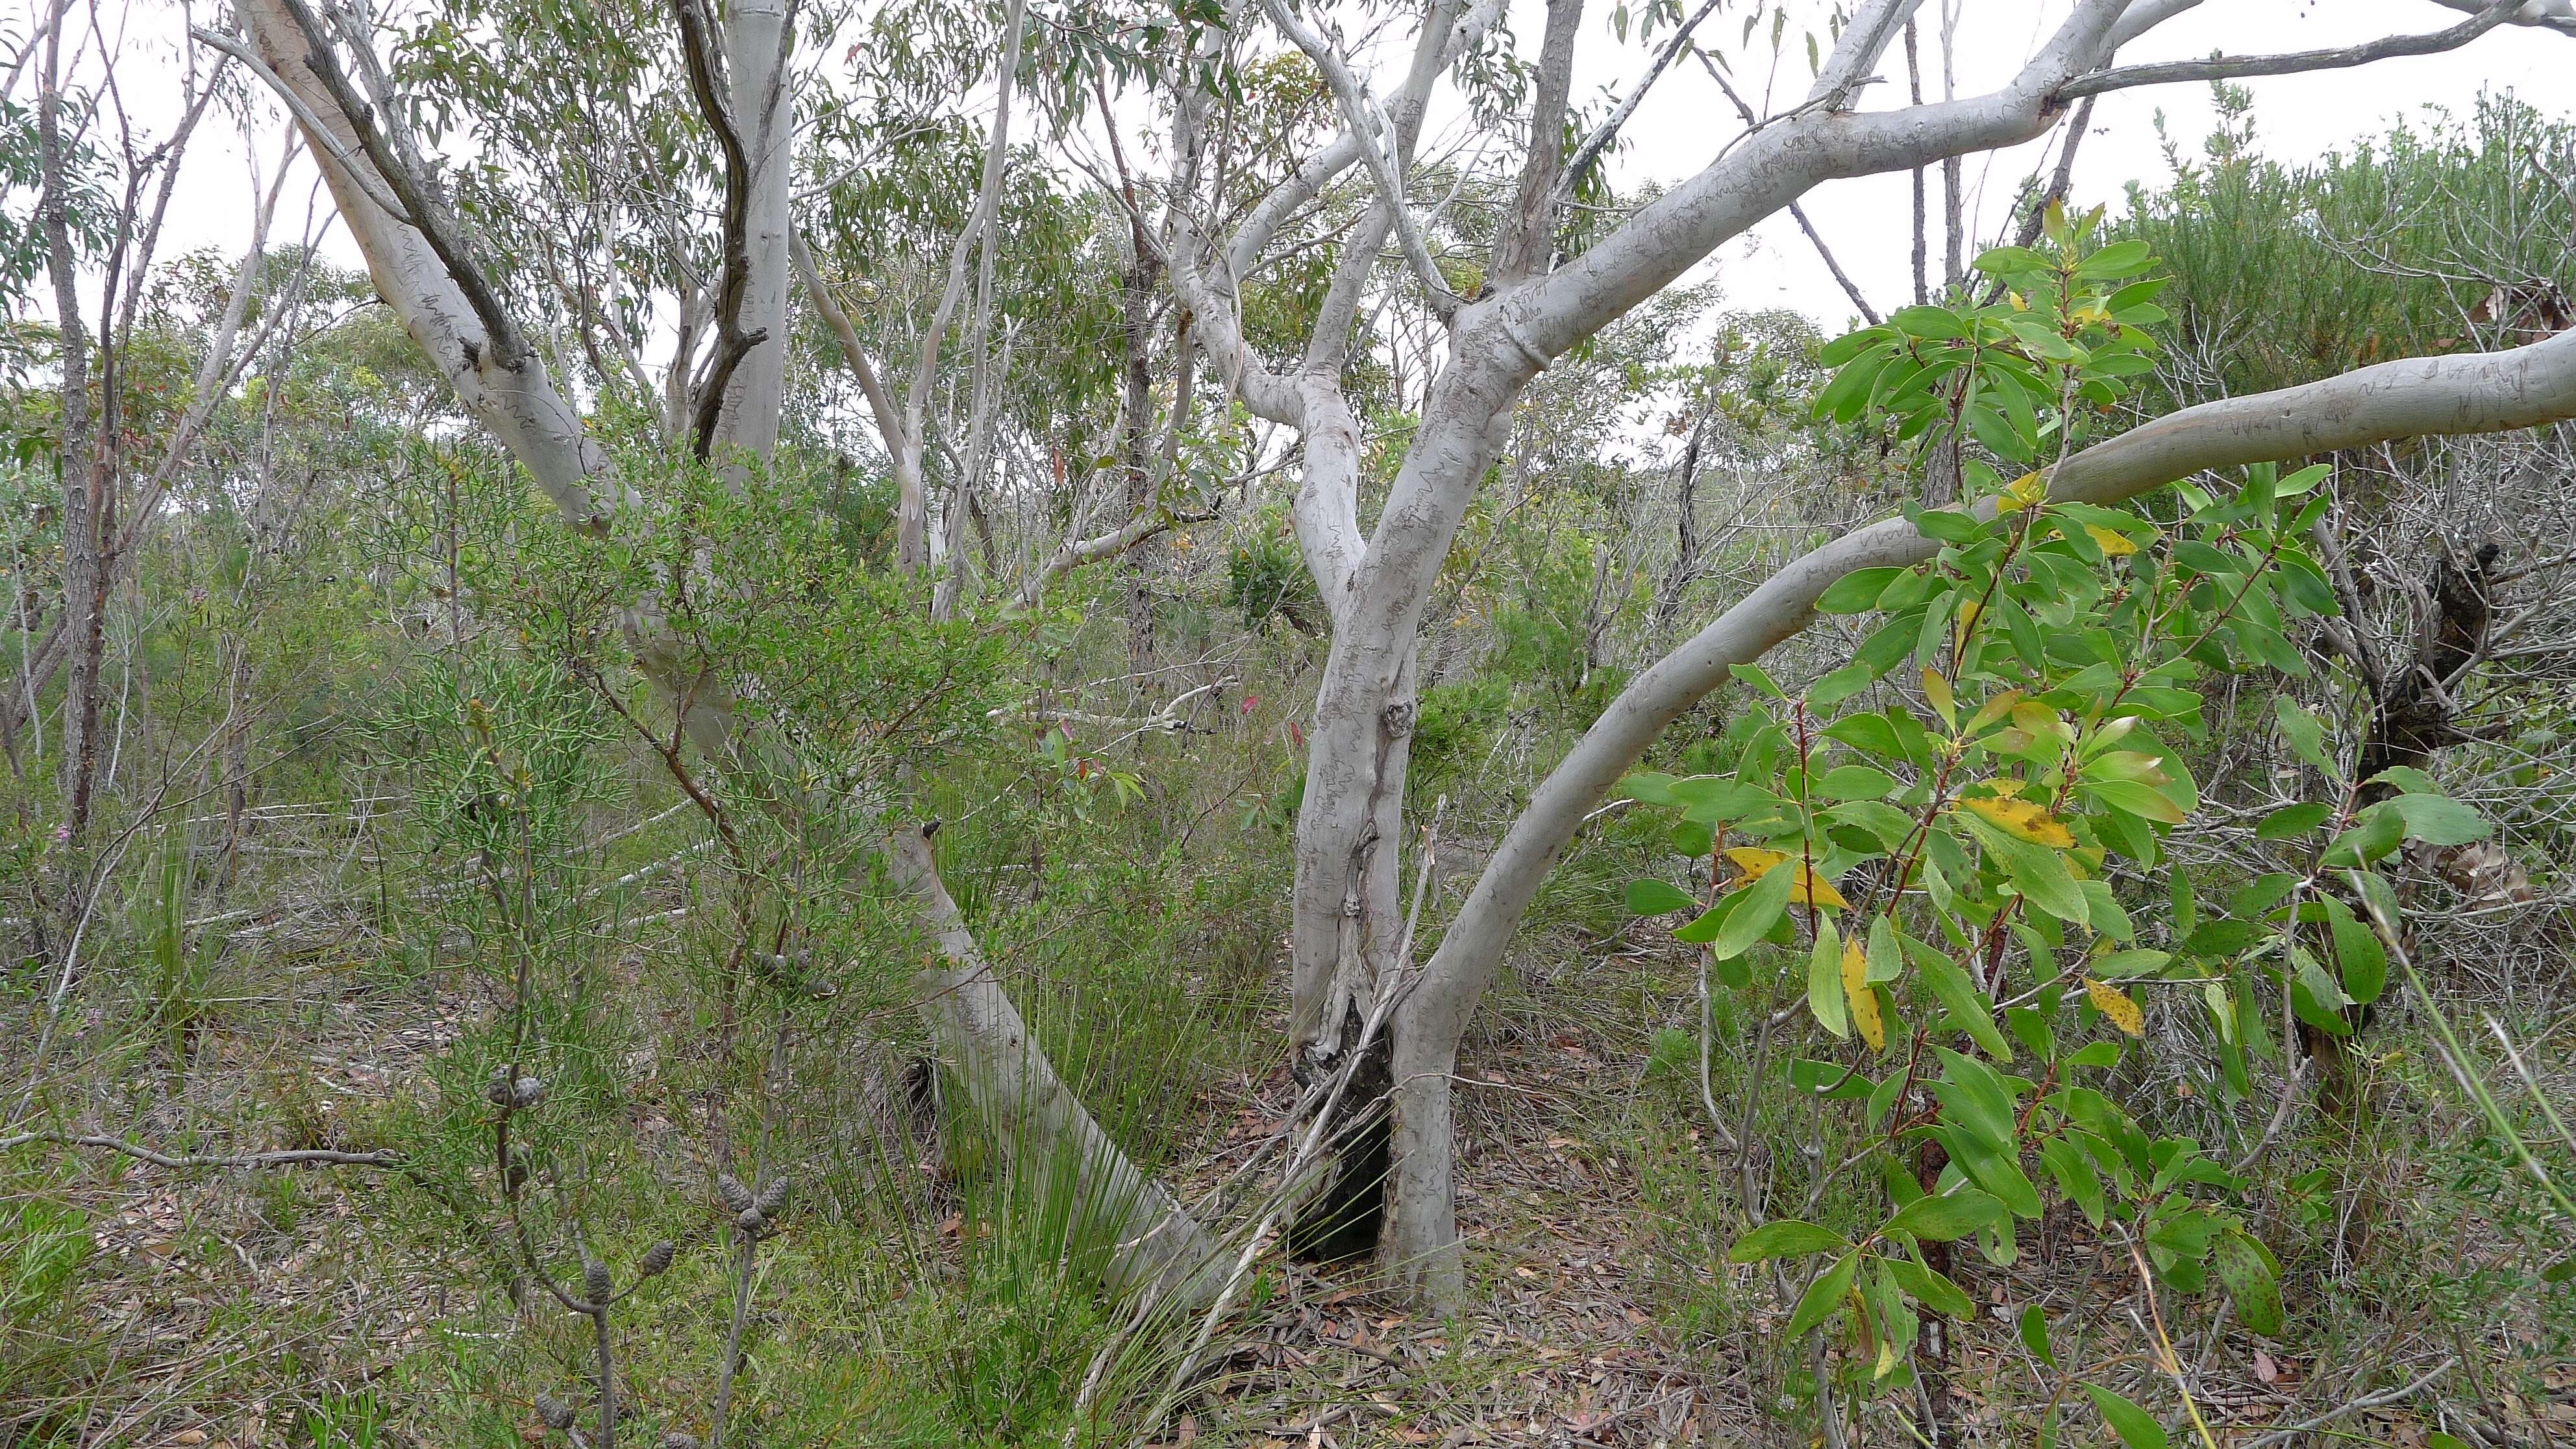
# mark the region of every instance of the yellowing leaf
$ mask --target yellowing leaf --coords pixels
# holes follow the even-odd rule
[[[1949,682],[1937,671],[1928,667],[1922,672],[1922,684],[1927,700],[1950,728],[1956,729],[1955,701]]]
[[[2038,803],[2019,798],[1978,795],[1961,797],[1960,804],[2005,832],[2025,841],[2062,849],[2072,849],[2076,843],[2070,833]]]
[[[1791,900],[1793,904],[1810,905],[1825,909],[1847,909],[1849,904],[1832,883],[1817,876],[1803,863],[1798,867],[1799,876],[1792,888]]]
[[[1988,698],[1970,718],[1964,733],[1972,735],[2010,714],[2021,700],[2021,692],[2018,688],[2005,690]]]
[[[2083,527],[2105,555],[2112,557],[2122,557],[2137,553],[2139,545],[2125,534],[2096,525],[2087,524]]]
[[[1954,652],[1964,652],[1968,642],[1973,636],[1977,620],[1981,617],[1983,605],[1971,599],[1960,604],[1953,626],[1952,647]]]
[[[1848,1005],[1851,1023],[1874,1051],[1885,1051],[1886,1029],[1876,993],[1867,980],[1867,956],[1859,940],[1844,943],[1840,964],[1841,979]]]
[[[2142,1037],[2145,1024],[2142,1009],[2127,994],[2107,982],[2087,977],[2084,984],[2087,994],[2093,1005],[2121,1031],[2132,1037]]]
[[[1829,909],[1848,909],[1848,903],[1831,882],[1815,875],[1807,863],[1799,862],[1791,889],[1790,903]],[[1788,858],[1784,853],[1753,847],[1732,847],[1724,855],[1745,873],[1738,886],[1748,885],[1761,879]]]
[[[2031,472],[2014,481],[2004,489],[1998,503],[1998,512],[2006,514],[2037,505],[2045,500],[2047,493],[2047,481],[2040,472]]]
[[[1725,857],[1745,873],[1745,883],[1757,880],[1771,868],[1787,858],[1782,852],[1747,846],[1729,847],[1724,853]]]

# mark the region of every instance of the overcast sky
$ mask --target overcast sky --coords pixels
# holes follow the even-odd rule
[[[2386,61],[2355,70],[2252,80],[2260,144],[2267,154],[2289,160],[2318,155],[2437,104],[2465,112],[2482,89],[2513,90],[2549,111],[2576,109],[2576,38],[2506,25],[2455,53]],[[2123,52],[2123,62],[2316,48],[2389,34],[2445,28],[2463,17],[2428,0],[2210,0]],[[2080,154],[2075,190],[2079,202],[2117,201],[2129,179],[2158,182],[2168,171],[2152,121],[2157,111],[2191,155],[2214,123],[2207,85],[2172,85],[2102,97]],[[1809,215],[1872,302],[1883,310],[1911,300],[1910,181],[1898,175],[1828,184],[1804,200]],[[1731,308],[1794,306],[1832,330],[1853,317],[1850,304],[1785,215],[1723,249],[1710,263]],[[1739,129],[1734,113],[1696,67],[1676,67],[1626,129],[1631,144],[1616,164],[1625,179],[1676,180],[1709,161],[1714,146]],[[163,255],[213,243],[235,251],[247,240],[249,207],[243,144],[235,135],[201,135],[177,194]],[[1966,0],[1957,48],[1959,93],[1986,91],[2005,78],[2068,9],[2069,0]],[[1973,239],[1998,230],[2043,143],[1968,160]],[[1648,50],[1634,39],[1620,46],[1607,32],[1611,0],[1594,0],[1587,13],[1577,96],[1594,100],[1641,69]],[[303,165],[280,209],[279,242],[303,232],[313,172]],[[1804,47],[1794,26],[1775,82],[1785,105],[1809,79]],[[1736,0],[1709,22],[1707,39],[1737,42],[1749,0]],[[1515,27],[1530,49],[1541,27],[1544,0],[1513,0]],[[1754,54],[1737,62],[1743,88],[1757,88],[1768,49],[1757,35]],[[1937,64],[1929,32],[1942,0],[1924,6],[1926,70]],[[333,233],[328,251],[350,265],[358,260],[343,233]],[[1901,93],[1904,62],[1896,52],[1882,71]],[[127,100],[148,115],[153,100],[130,89]],[[162,53],[178,43],[174,25]]]
[[[2466,113],[2482,89],[2512,90],[2548,112],[2576,110],[2576,37],[2507,25],[2452,53],[2390,60],[2351,70],[2249,80],[2259,146],[2282,160],[2317,156],[2437,105]],[[2423,0],[2209,0],[2123,51],[2122,63],[2322,48],[2398,33],[2438,30],[2461,21],[2461,13]],[[2216,120],[2209,85],[2164,85],[2103,96],[2080,150],[2074,189],[2077,201],[2118,205],[2129,180],[2156,184],[2170,173],[2153,123],[2159,109],[2186,156],[2196,157]],[[1865,295],[1882,311],[1911,301],[1911,182],[1905,175],[1829,183],[1806,197],[1802,205]],[[1731,307],[1794,306],[1832,329],[1853,318],[1852,308],[1792,221],[1782,215],[1720,253],[1713,262]],[[1969,0],[1959,39],[1959,92],[1991,90],[2067,10],[2066,0]],[[1640,173],[1673,180],[1704,163],[1709,104],[1724,102],[1705,81],[1695,90],[1648,98],[1626,164]],[[2044,143],[1967,161],[1972,240],[1998,232]],[[1783,65],[1783,91],[1808,78],[1803,46],[1793,42],[1794,58]],[[1933,272],[1937,285],[1940,263],[1938,171],[1933,173]],[[1903,86],[1902,55],[1882,71]],[[1937,15],[1939,0],[1927,0],[1924,17]]]

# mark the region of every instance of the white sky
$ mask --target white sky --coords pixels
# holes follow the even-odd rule
[[[2576,110],[2576,37],[2508,25],[2453,53],[2385,61],[2355,70],[2252,80],[2260,146],[2285,161],[2318,155],[2437,104],[2465,112],[2482,88],[2512,90],[2548,111]],[[2428,0],[2209,0],[2123,52],[2123,62],[2303,49],[2450,26],[2464,17]],[[2129,179],[2160,183],[2167,170],[2151,119],[2160,108],[2187,155],[2195,155],[2214,121],[2207,85],[2170,85],[2102,97],[2080,153],[2074,192],[2080,202],[2117,201]],[[1809,215],[1867,296],[1883,311],[1911,300],[1911,180],[1900,175],[1826,184],[1804,200]],[[1735,114],[1696,66],[1685,62],[1665,77],[1627,128],[1629,147],[1616,163],[1624,180],[1676,180],[1707,162],[1714,146],[1739,129]],[[1793,306],[1832,330],[1852,318],[1852,308],[1785,214],[1723,249],[1710,261],[1731,308]],[[162,256],[213,243],[234,252],[247,241],[251,208],[243,144],[224,119],[210,116],[175,195]],[[1966,0],[1958,47],[1958,91],[1967,95],[1990,89],[2015,67],[2068,9],[2068,0]],[[1967,161],[1971,242],[1998,229],[2043,143]],[[1612,0],[1592,0],[1585,18],[1577,98],[1598,100],[1601,84],[1642,70],[1648,46],[1616,43],[1607,30]],[[304,164],[281,205],[275,241],[303,233],[312,171]],[[1778,91],[1794,99],[1808,79],[1804,45],[1793,25],[1779,71]],[[1730,44],[1739,37],[1748,0],[1736,0],[1708,22],[1702,39]],[[1523,51],[1534,53],[1544,0],[1513,0]],[[1924,5],[1926,94],[1938,95],[1937,50],[1930,31],[1941,0]],[[1757,34],[1754,57],[1739,58],[1739,89],[1753,90],[1768,46]],[[345,263],[358,261],[343,232],[334,232],[327,251]],[[1898,51],[1881,70],[1901,97],[1904,64]],[[127,100],[141,117],[155,110],[154,98],[129,89]],[[1932,268],[1937,282],[1940,260],[1936,169]],[[168,26],[161,53],[177,38],[176,10],[154,17]],[[274,135],[260,144],[264,168],[275,156]]]
[[[2512,90],[2548,112],[2576,110],[2576,37],[2506,25],[2449,54],[2388,60],[2352,70],[2249,80],[2259,148],[2280,160],[2313,158],[2438,104],[2466,114],[2481,89]],[[2123,63],[2323,48],[2390,34],[2442,30],[2466,17],[2426,0],[2211,0],[2139,40],[2119,57]],[[2156,87],[2101,96],[2079,153],[2073,188],[2077,202],[2119,204],[2128,180],[2158,185],[2169,173],[2152,120],[2160,108],[2184,155],[2195,160],[2216,119],[2206,83]],[[1803,206],[1848,273],[1881,312],[1911,301],[1911,176],[1898,175],[1829,183],[1804,198]],[[1712,259],[1731,308],[1793,306],[1833,330],[1854,317],[1850,304],[1791,219],[1782,214]],[[1734,115],[1703,77],[1696,88],[1651,95],[1630,128],[1635,140],[1623,163],[1635,173],[1677,179],[1702,159],[1710,104],[1731,128]],[[1958,93],[1975,94],[1999,83],[2067,9],[2067,4],[1971,2],[1959,36]],[[1966,162],[1970,248],[2003,228],[2021,183],[2043,150],[2054,163],[2053,139]],[[1793,35],[1780,89],[1793,101],[1808,75],[1803,46]],[[1942,246],[1938,170],[1931,176],[1932,278],[1939,285]],[[1927,97],[1939,94],[1928,23],[1940,0],[1925,4]],[[1904,62],[1899,51],[1881,71],[1902,92]]]

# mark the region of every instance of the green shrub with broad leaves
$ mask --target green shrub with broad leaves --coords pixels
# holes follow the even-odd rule
[[[2202,808],[2179,747],[2204,732],[2202,685],[2213,675],[2255,667],[2306,672],[2285,631],[2334,607],[2327,581],[2304,549],[2324,469],[2250,468],[2232,494],[2184,482],[2130,510],[2048,501],[2044,469],[2093,436],[2153,355],[2153,263],[2143,243],[2090,246],[2095,218],[2051,217],[2044,249],[1997,248],[1976,264],[2000,289],[1994,304],[1912,308],[1830,345],[1820,410],[1921,450],[1957,446],[1970,505],[1907,514],[1940,551],[1926,565],[1855,571],[1826,592],[1825,612],[1879,618],[1849,663],[1792,694],[1754,665],[1735,670],[1762,698],[1727,774],[1632,776],[1629,796],[1668,813],[1674,851],[1710,862],[1706,898],[1659,879],[1632,883],[1627,902],[1640,915],[1689,914],[1674,938],[1703,948],[1724,987],[1749,991],[1758,972],[1785,974],[1837,1050],[1788,1064],[1786,1087],[1860,1116],[1872,1147],[1849,1166],[1884,1181],[1884,1220],[1857,1237],[1793,1218],[1762,1223],[1733,1243],[1733,1262],[1803,1259],[1812,1265],[1787,1327],[1847,1338],[1840,1391],[1875,1395],[1909,1386],[1922,1316],[1970,1317],[1976,1305],[1938,1266],[1961,1248],[2010,1265],[2022,1230],[2060,1200],[2169,1290],[2224,1293],[2248,1328],[2278,1334],[2285,1313],[2276,1260],[2248,1228],[2238,1178],[2199,1141],[2158,1134],[2113,1098],[2107,1074],[2147,1031],[2145,1000],[2168,1012],[2174,1037],[2217,1055],[2229,1094],[2252,1092],[2247,1059],[2293,1053],[2292,1017],[2333,1034],[2388,981],[2388,889],[2370,869],[2406,841],[2461,842],[2486,824],[2412,772],[2390,772],[2390,797],[2360,809],[2358,782],[2264,820],[2262,838],[2293,843],[2308,862],[2206,903],[2164,858],[2165,838]],[[2163,1429],[2125,1398],[2084,1384],[2105,1423],[2130,1446],[2164,1443]],[[2280,719],[2297,753],[2334,780],[2318,723],[2285,703]],[[2022,1322],[2024,1340],[2073,1389],[2084,1367],[2060,1362],[2036,1308]]]

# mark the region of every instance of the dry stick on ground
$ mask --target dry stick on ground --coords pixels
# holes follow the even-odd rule
[[[2352,1400],[2304,1422],[2271,1432],[2252,1442],[2247,1449],[2267,1449],[2271,1446],[2287,1444],[2300,1436],[2326,1427],[2354,1413],[2399,1402],[2412,1397],[2456,1366],[2460,1360],[2454,1355],[2407,1384]]]
[[[29,1131],[0,1139],[0,1153],[37,1143],[113,1151],[163,1169],[230,1168],[270,1168],[312,1164],[372,1167],[398,1167],[403,1162],[400,1154],[391,1150],[358,1152],[324,1149],[297,1149],[235,1154],[169,1154],[130,1141],[99,1134],[71,1134],[48,1131]]]

